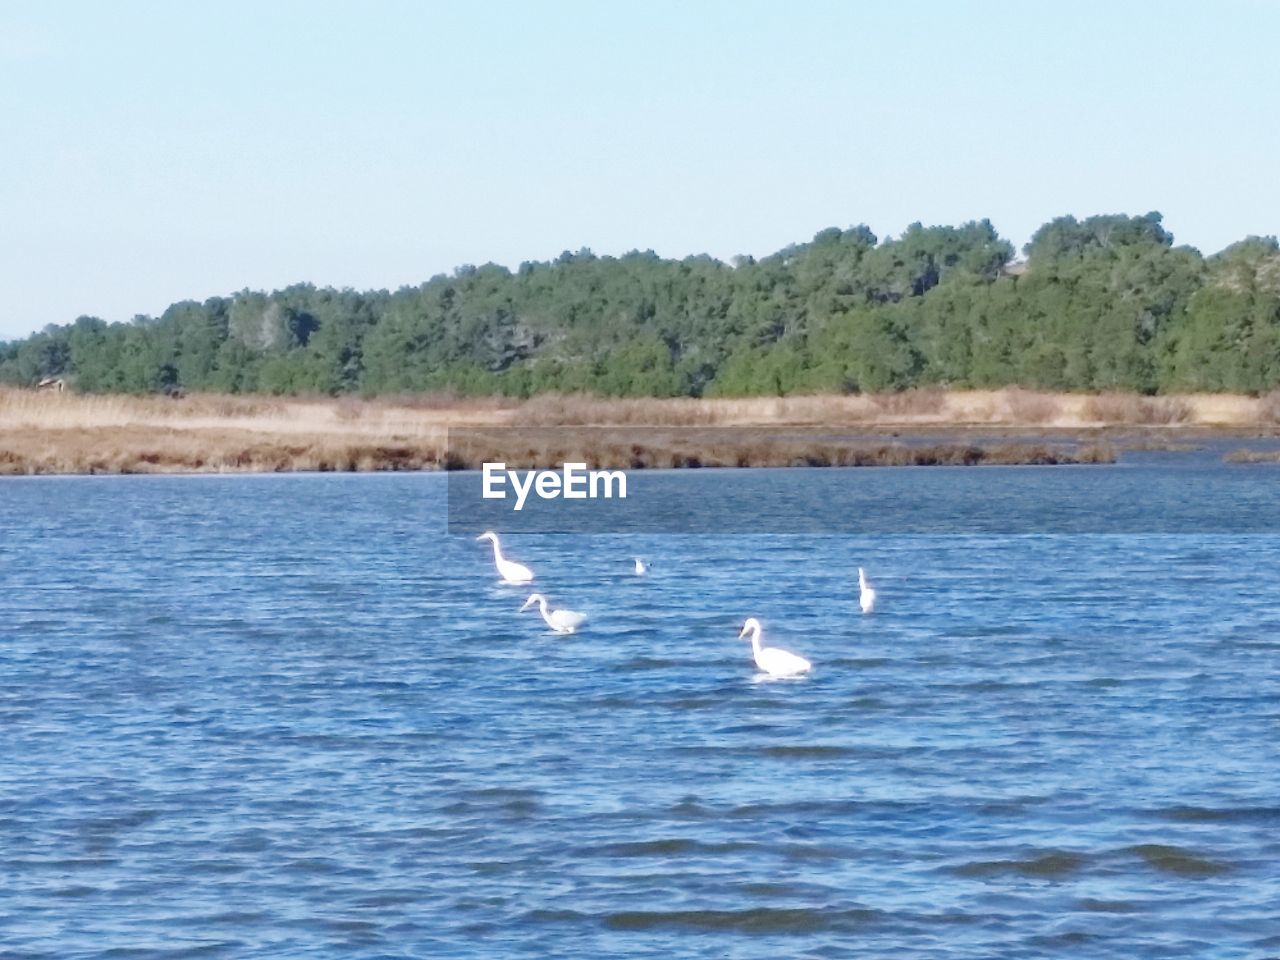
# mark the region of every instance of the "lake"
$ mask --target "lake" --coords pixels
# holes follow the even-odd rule
[[[497,583],[488,547],[451,521],[444,475],[52,478],[0,481],[0,955],[7,957],[610,957],[753,958],[1276,957],[1280,942],[1280,536],[1209,518],[1169,533],[1183,489],[1167,464],[1139,460],[1113,467],[655,473],[646,496],[678,493],[686,512],[740,491],[773,519],[764,532],[700,535],[698,523],[506,537],[507,554],[536,569],[538,590],[591,618],[575,636],[551,635],[536,612],[517,613],[528,590]],[[788,534],[861,483],[876,484],[866,508],[926,483],[938,527]],[[1274,506],[1275,469],[1196,461],[1185,469],[1236,518]],[[748,615],[763,620],[766,639],[813,660],[803,680],[760,681],[738,631]],[[1079,496],[1094,519],[1086,533],[1030,523],[1046,483]],[[1023,506],[1025,527],[966,526],[976,492]],[[870,617],[857,609],[857,566],[874,579],[881,603]],[[653,562],[647,577],[632,574],[634,555]]]

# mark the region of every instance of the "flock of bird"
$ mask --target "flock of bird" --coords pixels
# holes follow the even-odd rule
[[[762,642],[762,625],[758,619],[751,617],[746,620],[739,635],[739,639],[750,638],[755,663],[762,672],[774,677],[795,677],[807,673],[812,667],[812,663],[802,656],[777,647],[764,646]],[[531,594],[520,609],[521,613],[536,605],[548,627],[558,634],[572,634],[587,621],[585,614],[563,608],[553,609],[544,595],[536,592]],[[524,585],[533,581],[534,573],[528,566],[509,559],[503,555],[498,535],[491,530],[477,537],[478,541],[489,541],[492,546],[494,564],[503,583],[514,585]],[[877,594],[862,568],[858,567],[859,605],[863,615],[874,612]],[[647,575],[651,566],[643,558],[634,558],[634,573],[639,576]]]

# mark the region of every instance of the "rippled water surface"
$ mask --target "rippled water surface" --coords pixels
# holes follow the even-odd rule
[[[497,583],[485,545],[444,534],[441,476],[19,479],[0,483],[0,955],[7,957],[1011,957],[1275,957],[1280,947],[1280,536],[519,536],[507,544],[552,598],[592,617],[578,636],[551,636],[536,613],[516,613],[526,592]],[[759,682],[738,628],[747,615],[763,619],[767,639],[812,658],[815,671],[802,681]],[[882,602],[872,617],[857,613],[856,566],[875,577]],[[635,554],[654,561],[650,577],[631,575]],[[991,482],[1014,483],[1033,472],[1004,471]]]

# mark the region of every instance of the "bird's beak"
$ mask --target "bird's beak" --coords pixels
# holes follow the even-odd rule
[[[476,541],[481,541],[486,539],[487,535],[483,534],[477,537],[476,536]]]
[[[745,637],[748,631],[746,626],[744,625],[741,630],[738,638],[741,639]]]
[[[525,602],[520,609],[520,613],[526,610],[531,606],[533,602],[532,598],[531,598]]]

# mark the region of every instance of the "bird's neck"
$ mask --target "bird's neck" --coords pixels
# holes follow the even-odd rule
[[[761,648],[761,643],[760,641],[761,631],[758,626],[751,631],[751,641],[754,653],[759,653]]]
[[[493,539],[491,542],[495,561],[501,561],[503,558],[499,544],[497,540]]]

